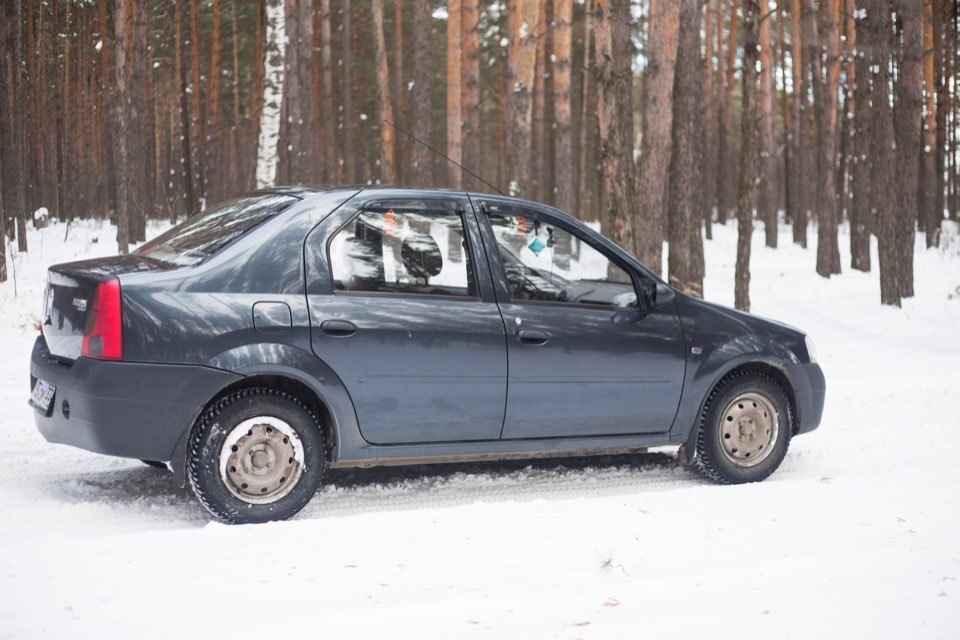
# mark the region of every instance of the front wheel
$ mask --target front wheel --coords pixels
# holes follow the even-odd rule
[[[191,435],[188,469],[191,485],[199,500],[216,519],[229,524],[255,523],[286,519],[298,513],[309,501],[319,488],[325,464],[323,435],[317,420],[305,406],[292,396],[266,387],[238,391],[223,398],[206,410]]]
[[[785,457],[793,429],[793,418],[785,392],[777,383],[768,377],[756,374],[734,375],[721,383],[711,394],[701,420],[695,465],[699,471],[712,480],[726,484],[748,483],[763,480],[775,471]]]

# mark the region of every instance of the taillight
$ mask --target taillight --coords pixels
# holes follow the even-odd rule
[[[82,356],[91,358],[117,360],[122,359],[122,326],[120,288],[119,280],[114,279],[98,284],[88,311],[81,351]]]

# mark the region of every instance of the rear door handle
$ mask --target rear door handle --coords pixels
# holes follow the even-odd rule
[[[333,336],[345,337],[353,335],[357,330],[357,326],[352,322],[344,320],[325,320],[320,324],[321,329],[327,334]]]
[[[517,334],[517,339],[522,343],[534,345],[541,345],[546,343],[550,337],[548,333],[536,330],[520,330]]]

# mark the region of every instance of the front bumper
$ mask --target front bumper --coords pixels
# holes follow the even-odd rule
[[[792,383],[796,404],[797,434],[805,433],[816,429],[821,422],[825,400],[825,379],[819,364],[800,364],[786,366],[786,372]]]
[[[103,361],[80,357],[68,365],[51,357],[42,335],[36,340],[31,357],[31,390],[38,377],[56,386],[56,391],[47,415],[34,411],[37,428],[48,442],[67,444],[107,455],[161,461],[170,460],[180,437],[193,423],[206,403],[223,388],[242,377],[223,370],[200,366]]]

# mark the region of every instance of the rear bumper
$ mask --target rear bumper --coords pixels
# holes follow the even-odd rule
[[[797,422],[797,434],[805,433],[816,429],[821,422],[825,400],[825,379],[821,368],[816,364],[788,365],[787,373],[792,382],[796,400]]]
[[[31,358],[31,389],[38,377],[57,387],[47,415],[33,411],[38,429],[48,442],[67,444],[107,455],[161,461],[170,460],[180,437],[192,424],[203,407],[216,393],[242,376],[225,371],[202,366],[115,362],[79,358],[69,365],[52,359],[42,336],[36,340]]]

